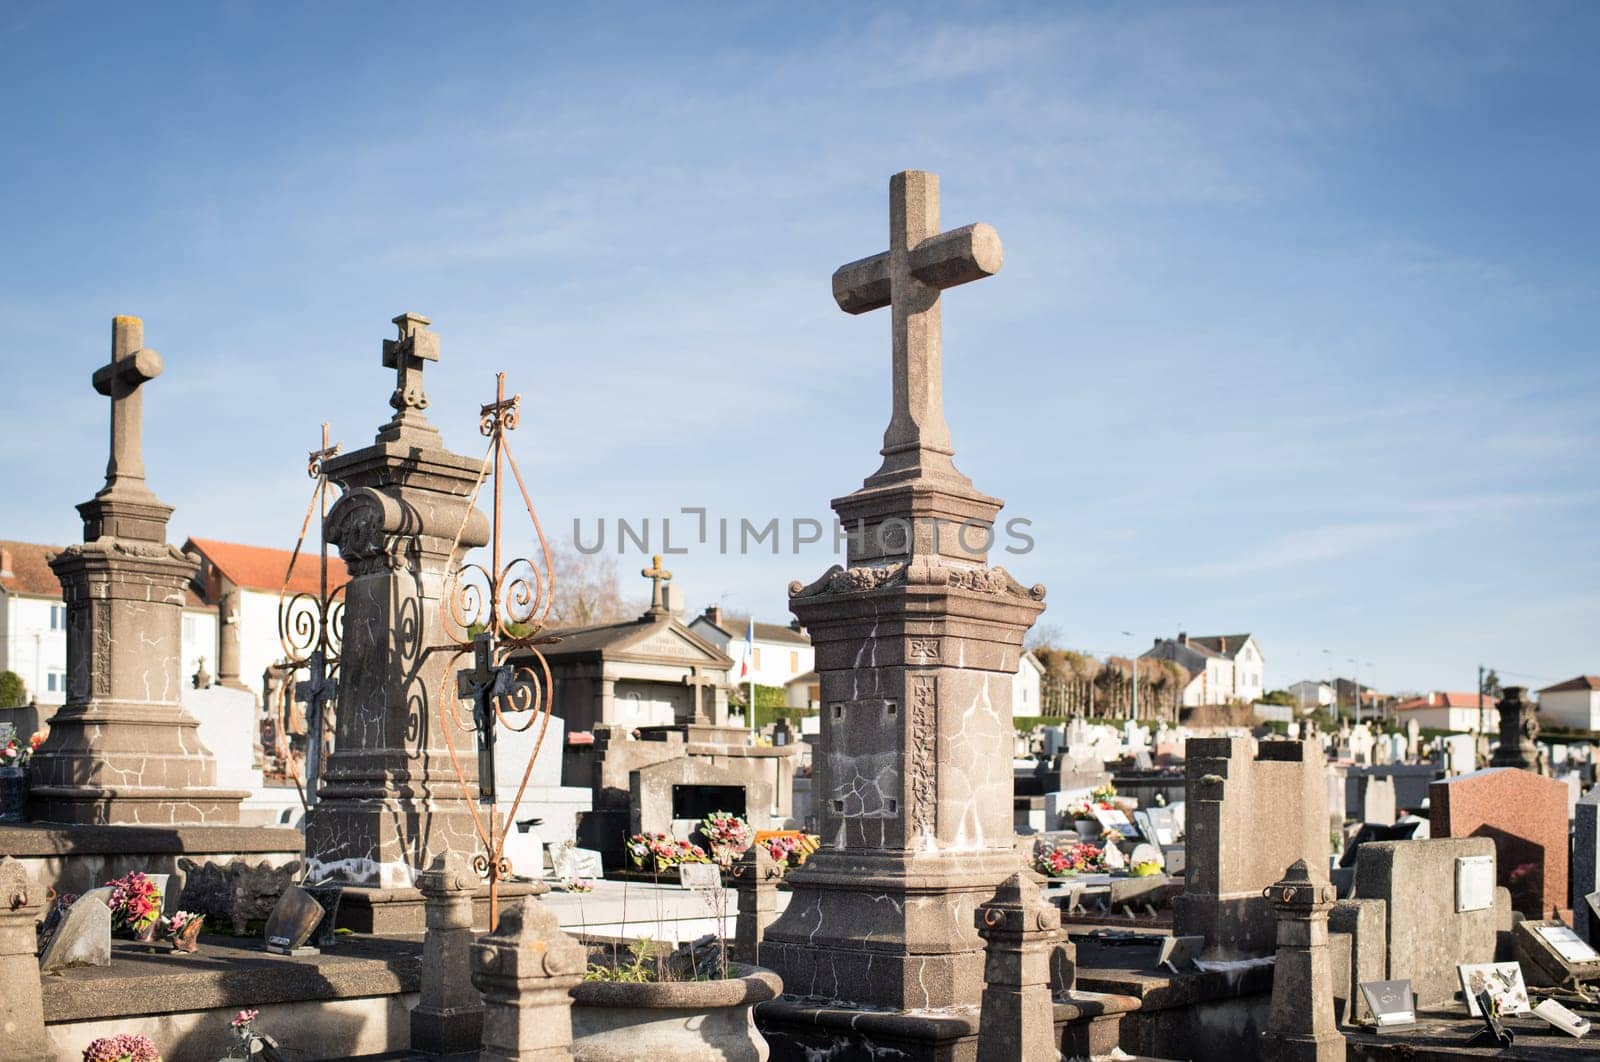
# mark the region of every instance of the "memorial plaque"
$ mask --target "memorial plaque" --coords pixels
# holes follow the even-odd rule
[[[1360,983],[1360,989],[1369,1008],[1375,1017],[1377,1025],[1381,1027],[1415,1024],[1415,1002],[1412,982],[1408,979]]]
[[[1533,1008],[1533,1013],[1555,1028],[1575,1038],[1582,1038],[1591,1031],[1591,1022],[1553,999],[1546,999]]]
[[[326,912],[324,907],[310,891],[297,886],[290,886],[282,894],[267,923],[264,932],[266,950],[279,954],[292,955],[318,954],[318,949],[307,946],[307,942],[324,919]]]
[[[1493,855],[1457,857],[1456,862],[1456,913],[1487,909],[1492,907],[1495,887],[1495,868]]]
[[[1114,829],[1125,838],[1136,839],[1142,836],[1135,825],[1131,822],[1125,812],[1118,808],[1108,809],[1095,808],[1093,814],[1095,819],[1101,827],[1102,831]]]
[[[1482,1017],[1478,995],[1486,992],[1495,1000],[1501,1014],[1525,1014],[1531,1011],[1521,966],[1517,962],[1458,964],[1458,971],[1469,1013],[1472,1017]]]
[[[1174,973],[1193,972],[1196,968],[1195,961],[1204,949],[1205,939],[1202,935],[1166,937],[1162,942],[1161,950],[1158,957],[1158,966],[1163,967]]]
[[[1484,1022],[1485,1028],[1479,1031],[1467,1044],[1472,1045],[1483,1043],[1492,1043],[1501,1048],[1511,1047],[1515,1039],[1514,1031],[1502,1025],[1496,999],[1488,989],[1484,989],[1475,996],[1469,996],[1469,1006],[1476,1006],[1476,1012]]]
[[[1146,814],[1154,832],[1146,835],[1146,839],[1162,846],[1169,846],[1175,843],[1177,833],[1174,816],[1171,810],[1165,807],[1156,807],[1149,810]]]
[[[1600,960],[1600,953],[1583,940],[1572,930],[1563,924],[1555,924],[1535,926],[1535,931],[1564,959],[1569,962],[1588,962]]]
[[[1562,922],[1554,920],[1529,921],[1523,920],[1513,926],[1514,958],[1523,966],[1525,978],[1529,983],[1543,985],[1575,985],[1580,982],[1600,980],[1600,954]]]

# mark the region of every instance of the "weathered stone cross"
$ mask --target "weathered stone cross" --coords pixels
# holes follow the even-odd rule
[[[641,576],[652,580],[652,599],[649,613],[658,614],[666,611],[666,603],[664,597],[664,584],[672,579],[672,573],[662,568],[661,555],[653,555],[651,567],[641,570]]]
[[[93,374],[92,381],[95,391],[112,399],[110,454],[107,467],[106,485],[101,494],[130,492],[147,493],[142,455],[142,384],[162,373],[163,362],[156,351],[142,348],[142,320],[132,316],[116,316],[113,323],[113,348],[111,361]]]
[[[682,683],[692,689],[694,702],[693,707],[693,719],[697,722],[705,722],[710,721],[710,711],[702,707],[702,691],[718,686],[716,679],[708,675],[701,674],[698,665],[691,665],[690,674],[683,677]]]
[[[953,450],[942,406],[940,291],[995,274],[1004,263],[1000,237],[990,225],[980,223],[940,233],[938,175],[921,171],[905,171],[890,178],[890,250],[840,267],[832,277],[835,301],[846,313],[859,314],[889,305],[892,309],[893,357],[892,417],[884,435],[882,467],[865,482],[871,486],[932,476],[959,476],[951,460]]]
[[[439,361],[439,336],[426,329],[431,319],[417,314],[404,313],[391,320],[399,329],[399,339],[383,341],[383,366],[396,371],[396,388],[389,401],[396,412],[394,418],[380,432],[380,438],[396,437],[408,428],[421,429],[432,434],[436,433],[423,414],[429,404],[423,386],[424,361]]]

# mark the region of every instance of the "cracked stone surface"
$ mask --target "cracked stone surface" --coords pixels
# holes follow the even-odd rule
[[[113,397],[112,456],[104,489],[78,507],[84,523],[84,541],[51,558],[50,565],[60,580],[67,612],[67,701],[50,720],[50,734],[33,761],[30,812],[35,820],[74,823],[196,824],[237,822],[244,791],[217,789],[215,761],[198,738],[198,722],[181,708],[181,626],[185,589],[198,565],[165,540],[171,510],[146,487],[139,441],[138,386],[160,372],[160,360],[142,359],[142,324],[136,317],[117,317],[113,326],[113,362],[95,374],[96,389]]]

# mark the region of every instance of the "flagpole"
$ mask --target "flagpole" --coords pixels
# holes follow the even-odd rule
[[[753,634],[753,617],[748,621],[747,636],[746,661],[749,672],[749,724],[752,747],[755,743],[756,731],[756,714]]]

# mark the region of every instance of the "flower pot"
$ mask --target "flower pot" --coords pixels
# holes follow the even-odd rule
[[[28,793],[28,775],[26,769],[15,767],[0,768],[0,822],[19,822],[26,821],[26,816]]]
[[[1102,831],[1101,827],[1097,820],[1092,819],[1075,819],[1074,824],[1074,829],[1082,840],[1086,840],[1098,837]]]
[[[753,1006],[777,997],[783,989],[777,973],[756,966],[729,964],[730,978],[718,980],[648,983],[583,982],[571,989],[574,1062],[629,1062],[645,1057],[654,1062],[690,1062],[694,1060],[724,1060],[728,1062],[763,1062],[770,1056],[767,1045],[754,1024]]]

